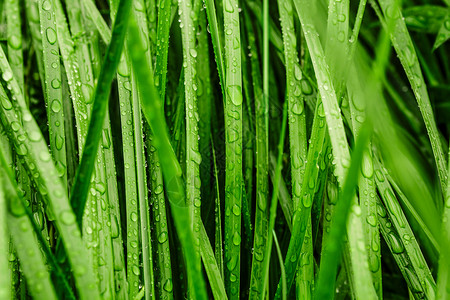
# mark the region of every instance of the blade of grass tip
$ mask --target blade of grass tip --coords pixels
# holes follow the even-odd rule
[[[201,184],[200,173],[200,166],[202,157],[198,147],[198,124],[199,120],[197,95],[198,85],[196,72],[197,59],[198,53],[196,47],[196,28],[194,25],[193,15],[200,12],[194,11],[188,1],[179,0],[178,3],[183,50],[183,63],[185,95],[185,107],[186,147],[186,205],[189,207],[191,223],[191,229],[194,234],[195,251],[199,251],[199,234],[198,232],[201,221],[200,209],[201,205],[201,193],[200,188]],[[200,260],[194,263],[200,264]]]
[[[22,49],[22,41],[23,39],[21,29],[21,18],[20,5],[19,0],[7,0],[5,3],[5,11],[7,19],[7,44],[8,56],[14,75],[18,82],[20,88],[24,92],[24,65]]]
[[[88,130],[81,160],[77,172],[71,194],[71,203],[77,216],[77,223],[81,224],[86,199],[89,189],[91,177],[94,167],[95,158],[96,158],[100,141],[104,119],[106,113],[111,84],[119,62],[126,30],[129,12],[131,8],[131,0],[121,0],[119,6],[112,34],[111,42],[108,47],[104,62],[97,83],[94,96],[92,111],[91,115],[96,117],[91,119]]]
[[[231,212],[225,214],[225,231],[224,242],[227,246],[224,253],[226,266],[225,270],[225,284],[229,297],[234,297],[239,298],[240,286],[240,261],[241,229],[242,181],[242,120],[243,115],[242,106],[243,101],[242,90],[241,57],[239,14],[238,1],[234,0],[227,0],[224,4],[225,57],[226,86],[225,92],[225,119],[226,127],[225,138],[226,166],[227,164],[225,183],[225,211]]]
[[[374,176],[373,161],[373,154],[371,150],[371,143],[369,142],[368,147],[365,149],[359,178],[359,197],[361,209],[361,218],[364,220],[363,225],[365,236],[366,245],[380,244],[380,234],[377,223],[377,214],[375,202],[376,188]],[[363,86],[360,84],[348,90],[353,131],[355,139],[357,139],[363,123],[365,119],[365,106],[364,101]],[[372,273],[373,282],[379,299],[382,299],[381,252],[380,247],[368,247],[369,267]],[[348,83],[349,87],[352,79],[357,81],[357,77],[350,75]],[[352,71],[351,74],[357,74]],[[358,84],[359,82],[353,83]]]
[[[60,177],[64,185],[67,186],[67,170],[65,166],[67,165],[65,140],[64,111],[61,84],[61,70],[59,52],[59,44],[57,40],[54,11],[51,9],[52,3],[48,0],[44,9],[43,1],[41,0],[38,3],[39,9],[41,34],[43,52],[42,53],[45,77],[44,84],[45,92],[44,92],[47,110],[47,115],[49,126],[49,135],[51,152],[60,174]]]
[[[244,14],[244,19],[248,37],[248,42],[250,54],[251,73],[255,111],[255,122],[256,164],[256,199],[254,229],[253,254],[250,284],[250,291],[249,298],[258,297],[259,289],[261,282],[263,267],[265,245],[266,245],[268,222],[268,211],[267,207],[268,199],[268,190],[269,186],[268,179],[268,173],[269,169],[268,164],[268,104],[263,94],[263,91],[259,55],[257,49],[255,36],[252,23],[248,14]]]
[[[217,67],[219,78],[221,88],[223,97],[225,97],[225,82],[226,77],[225,70],[225,64],[223,56],[223,42],[222,42],[217,19],[215,4],[215,0],[205,0],[205,5],[211,39]]]
[[[280,247],[275,231],[273,230],[272,232],[274,241],[276,248],[280,266],[281,270],[282,293],[282,299],[285,300],[287,299],[286,293],[287,294],[286,275],[284,268],[284,265],[282,253]]]
[[[302,88],[302,72],[299,65],[297,49],[297,42],[293,19],[294,12],[291,0],[278,1],[278,5],[280,14],[281,25],[283,36],[286,71],[286,96],[289,102],[289,135],[291,163],[292,194],[293,207],[295,211],[301,204],[301,189],[307,153],[307,149],[306,120],[304,110],[304,105]],[[305,264],[302,268],[298,270],[297,279],[297,289],[301,295],[304,295],[305,299],[310,299],[313,279],[313,264]],[[304,244],[304,256],[312,257],[312,243]],[[310,223],[308,228],[311,228]]]
[[[341,244],[343,240],[347,226],[346,225],[352,205],[352,200],[355,196],[355,188],[357,184],[359,171],[361,164],[364,150],[367,146],[370,136],[370,130],[367,124],[361,128],[361,129],[352,154],[352,158],[347,177],[339,194],[339,200],[336,206],[335,214],[329,234],[329,241],[326,248],[322,249],[321,264],[319,271],[317,287],[316,288],[315,299],[332,299],[334,292],[334,285],[337,273],[338,266],[341,255]]]
[[[292,220],[293,214],[294,208],[293,210],[292,200],[285,182],[282,177],[280,180],[279,192],[279,196],[280,206],[283,212],[285,219],[290,231],[292,231]],[[270,178],[273,186],[275,184],[276,170],[277,163],[277,159],[274,153],[270,152],[270,168],[269,166]]]
[[[163,103],[165,102],[165,94],[167,75],[167,67],[169,40],[171,22],[169,22],[171,13],[172,0],[159,0],[158,15],[157,35],[156,52],[155,82],[155,84],[160,92],[160,96]]]
[[[268,282],[269,272],[269,265],[270,261],[274,235],[273,234],[275,224],[279,190],[279,184],[281,176],[282,166],[283,149],[287,123],[288,115],[288,101],[284,101],[283,110],[282,124],[278,145],[277,165],[276,170],[274,184],[269,213],[269,222],[267,234],[268,234],[264,256],[262,275],[260,286],[260,295],[266,295],[266,287]]]
[[[3,77],[7,74],[8,83],[13,95],[14,105],[19,111],[22,116],[22,125],[20,122],[11,102],[8,98],[2,86],[0,86],[0,98],[2,113],[3,117],[1,121],[5,127],[10,128],[7,133],[9,138],[15,143],[16,151],[20,158],[24,160],[25,166],[32,176],[30,176],[34,181],[40,193],[45,196],[46,205],[49,209],[47,213],[51,212],[54,218],[56,227],[61,235],[61,239],[64,244],[69,261],[73,266],[76,285],[79,288],[80,298],[98,299],[98,295],[90,266],[85,264],[87,255],[87,252],[80,238],[80,232],[75,221],[75,216],[72,211],[67,197],[64,192],[64,188],[58,176],[46,144],[37,124],[24,102],[23,95],[19,89],[14,77],[8,77],[12,73],[6,60],[2,49],[0,46],[0,67],[3,72]]]
[[[67,280],[49,246],[48,241],[43,235],[41,229],[42,229],[32,212],[27,206],[28,205],[27,200],[23,197],[23,193],[15,181],[9,165],[6,160],[3,152],[6,148],[2,147],[0,153],[0,168],[3,168],[4,173],[3,182],[5,185],[4,193],[8,196],[8,205],[10,216],[16,219],[18,211],[20,216],[25,213],[28,219],[21,222],[29,223],[30,227],[34,230],[39,245],[49,264],[56,278],[59,279],[62,285],[64,295],[69,299],[75,299],[73,292]]]
[[[443,21],[441,26],[436,37],[436,39],[432,49],[434,51],[447,41],[449,38],[450,40],[450,14],[447,14],[447,15]]]
[[[153,75],[144,54],[143,47],[139,38],[139,30],[134,20],[130,19],[129,34],[127,41],[137,82],[142,95],[149,95],[149,97],[141,98],[141,103],[144,115],[148,122],[154,134],[155,145],[158,151],[166,155],[160,156],[160,161],[170,203],[174,221],[182,246],[186,264],[189,281],[192,283],[192,296],[197,299],[206,299],[206,290],[204,281],[199,264],[194,263],[199,260],[198,253],[194,248],[193,232],[190,229],[190,220],[185,203],[183,182],[181,176],[181,169],[169,140],[168,134],[160,100],[158,94],[159,94],[154,85]]]
[[[8,258],[9,256],[9,248],[8,250],[10,235],[7,229],[7,204],[3,187],[2,181],[0,181],[0,244],[0,270],[1,274],[3,274],[0,278],[0,299],[12,299],[11,290],[11,281]]]
[[[200,234],[200,250],[203,263],[206,273],[208,277],[212,292],[215,299],[228,299],[225,289],[223,277],[219,268],[207,234],[205,228],[202,223]]]
[[[447,178],[446,161],[440,141],[440,136],[436,125],[433,111],[428,94],[427,89],[413,43],[409,34],[403,17],[398,4],[396,0],[378,0],[379,3],[387,20],[387,30],[391,37],[392,44],[397,53],[413,90],[427,130],[432,148],[441,186],[442,191],[446,191]]]
[[[447,184],[447,190],[445,196],[445,205],[444,210],[442,214],[442,236],[440,246],[441,252],[438,269],[437,284],[437,299],[450,299],[450,261],[449,257],[444,253],[449,253],[450,249],[450,184]],[[450,171],[450,165],[449,167],[449,173]]]

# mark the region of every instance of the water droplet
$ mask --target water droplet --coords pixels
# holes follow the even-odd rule
[[[395,233],[391,232],[390,234],[389,232],[389,238],[391,249],[393,253],[398,254],[402,253],[404,250],[403,244],[401,242]]]
[[[173,288],[173,284],[171,279],[167,279],[166,282],[165,282],[163,287],[165,291],[170,292],[172,292]]]
[[[51,2],[50,0],[45,0],[42,5],[42,9],[46,11],[49,11],[51,8],[52,7]]]
[[[136,222],[138,218],[137,214],[134,212],[132,212],[130,216],[131,220],[134,222]]]
[[[377,219],[375,215],[372,214],[368,216],[366,220],[368,224],[374,227],[377,225]]]
[[[300,81],[301,87],[301,89],[304,95],[311,95],[313,91],[312,87],[309,82],[305,79],[303,79]]]
[[[234,12],[234,8],[231,2],[231,0],[225,0],[225,11],[229,13],[233,13]]]
[[[67,210],[65,211],[64,211],[60,214],[61,222],[66,225],[71,225],[75,223],[76,217],[75,219],[75,214],[71,211]]]
[[[160,233],[158,237],[158,242],[162,244],[163,243],[167,241],[168,235],[166,231],[164,231]]]
[[[154,193],[157,195],[161,194],[163,191],[163,187],[161,184],[159,185],[155,188]]]
[[[39,156],[39,157],[43,162],[47,162],[50,161],[51,157],[48,151],[42,151]]]
[[[229,85],[227,89],[227,93],[228,97],[234,105],[238,106],[242,104],[243,99],[242,98],[241,87],[238,85]]]
[[[1,103],[4,109],[7,110],[11,110],[12,108],[12,104],[10,100],[9,102],[9,99],[5,97],[1,97]]]
[[[8,39],[8,43],[11,48],[18,49],[20,49],[22,45],[22,40],[19,36],[15,35],[13,35]]]
[[[301,80],[302,78],[302,73],[300,68],[298,64],[294,64],[294,75],[297,80]]]
[[[55,89],[59,89],[61,86],[61,81],[58,79],[53,79],[51,82],[51,86]]]
[[[132,265],[132,271],[134,275],[139,276],[140,274],[140,270],[138,266],[134,265],[133,267]]]
[[[57,37],[56,33],[54,29],[49,27],[49,28],[46,29],[46,34],[48,42],[52,45],[56,43]]]
[[[365,151],[363,155],[363,159],[361,167],[363,169],[361,170],[364,177],[369,178],[371,178],[373,175],[373,164],[372,159],[367,151]]]
[[[297,115],[301,115],[302,114],[304,109],[303,104],[304,103],[300,103],[296,102],[293,106],[292,108],[292,112]]]
[[[60,112],[62,106],[60,101],[56,99],[54,100],[53,100],[51,104],[51,108],[54,113],[56,113]]]
[[[196,58],[197,56],[197,51],[194,49],[190,49],[189,54],[190,52],[191,57]]]
[[[2,77],[4,80],[4,81],[8,82],[9,81],[13,78],[13,75],[11,71],[7,70],[3,72]]]

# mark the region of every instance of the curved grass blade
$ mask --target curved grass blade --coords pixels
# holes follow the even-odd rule
[[[433,51],[440,47],[443,44],[448,40],[450,39],[450,13],[447,13],[447,16],[445,17],[439,30],[434,44],[433,47]]]
[[[282,290],[282,300],[286,300],[288,298],[286,297],[287,291],[286,280],[286,276],[284,268],[284,264],[282,254],[280,247],[275,231],[272,231],[274,241],[276,248],[279,261],[281,270],[281,274]]]
[[[2,183],[5,187],[4,192],[8,197],[9,201],[8,206],[10,215],[8,217],[17,218],[17,212],[20,216],[24,213],[28,218],[28,220],[22,220],[22,223],[27,223],[26,227],[30,226],[34,232],[39,243],[40,248],[45,256],[52,269],[55,276],[62,284],[63,292],[67,299],[75,299],[75,296],[66,278],[50,248],[46,239],[41,231],[41,226],[37,224],[35,217],[31,211],[26,205],[28,200],[24,199],[23,193],[15,182],[13,175],[3,153],[5,147],[0,147],[0,168],[2,168],[4,173]],[[6,215],[4,220],[7,220]]]
[[[387,24],[386,30],[388,31],[391,37],[392,44],[397,53],[413,90],[427,130],[432,148],[441,186],[442,191],[446,191],[447,178],[446,159],[443,152],[442,146],[440,142],[440,136],[436,124],[427,89],[416,53],[415,49],[408,31],[397,1],[391,0],[379,0],[380,5],[386,18]]]
[[[326,125],[325,114],[322,102],[320,98],[318,98],[315,111],[311,135],[311,143],[308,150],[304,178],[310,178],[302,182],[302,188],[301,192],[302,198],[302,205],[297,208],[293,213],[292,222],[291,239],[289,243],[288,250],[285,259],[285,267],[287,286],[289,292],[295,277],[296,271],[300,262],[302,251],[297,251],[302,248],[310,217],[311,200],[314,196],[316,183],[319,172],[319,165],[325,154],[324,143],[327,131]],[[282,289],[282,283],[279,282],[275,297],[277,299],[281,299]],[[314,183],[311,190],[309,182]]]
[[[366,245],[380,245],[380,234],[377,223],[377,212],[375,202],[376,188],[374,176],[373,159],[373,154],[371,150],[371,142],[364,152],[360,173],[358,187],[359,185],[359,197],[361,209],[361,218],[364,220],[363,225]],[[365,119],[365,107],[363,90],[363,86],[359,84],[357,77],[352,75],[357,73],[352,71],[348,81],[348,90],[353,131],[355,139],[357,139],[363,123]],[[369,268],[372,273],[373,282],[379,299],[382,299],[382,287],[381,282],[382,278],[381,267],[381,252],[380,247],[369,247],[368,248]],[[349,87],[353,84],[357,86]]]
[[[194,247],[193,233],[190,229],[190,220],[185,203],[183,182],[181,176],[181,169],[174,152],[170,143],[165,121],[163,116],[159,94],[154,85],[153,76],[143,51],[143,47],[139,38],[139,30],[134,20],[132,19],[129,26],[128,46],[130,50],[132,64],[135,72],[138,85],[142,95],[149,95],[145,98],[141,98],[141,103],[144,115],[151,127],[154,137],[155,145],[158,151],[166,155],[160,156],[160,161],[168,195],[176,228],[182,245],[187,269],[188,278],[192,285],[192,296],[197,299],[206,299],[206,289],[200,267],[196,262],[198,259],[198,253]]]
[[[117,68],[122,51],[129,13],[131,8],[131,0],[121,0],[112,33],[111,43],[109,45],[95,91],[91,116],[92,115],[96,117],[91,119],[82,156],[77,172],[71,194],[70,201],[73,207],[77,217],[77,223],[81,225],[86,199],[89,189],[91,177],[94,167],[95,158],[96,158],[101,137],[103,125],[107,107],[111,84]]]
[[[403,271],[400,264],[399,266],[406,278],[411,277],[410,273],[414,273],[420,280],[419,285],[415,285],[416,281],[410,279],[408,282],[411,290],[415,294],[423,293],[432,300],[435,296],[436,285],[418,243],[410,226],[395,195],[386,178],[386,173],[382,168],[380,162],[376,159],[374,162],[376,183],[385,207],[385,211],[390,218],[392,225],[396,232],[387,232],[385,239],[390,240],[391,250],[394,254],[400,254],[405,251],[411,263]]]
[[[98,293],[96,289],[94,277],[89,265],[85,267],[87,252],[80,237],[81,235],[78,227],[76,223],[76,219],[64,190],[64,188],[52,160],[46,144],[37,124],[24,102],[23,94],[18,88],[17,82],[13,77],[7,78],[12,92],[14,96],[14,105],[19,111],[22,117],[22,122],[18,119],[17,112],[13,109],[13,105],[7,96],[2,86],[0,88],[1,113],[3,126],[10,129],[7,132],[10,139],[14,144],[16,148],[16,152],[20,159],[24,159],[24,164],[31,176],[39,191],[44,197],[48,208],[47,213],[51,213],[52,217],[59,232],[70,262],[73,266],[76,285],[79,289],[80,298],[87,299],[98,299]],[[10,70],[1,47],[0,48],[0,67],[3,72],[3,77]]]
[[[356,144],[352,154],[352,158],[346,179],[339,194],[339,200],[336,206],[334,217],[328,238],[327,246],[322,250],[321,265],[319,272],[315,296],[315,299],[332,299],[334,292],[334,285],[341,252],[341,243],[345,235],[347,220],[350,214],[350,209],[352,206],[352,200],[355,196],[355,188],[357,184],[359,172],[363,156],[364,149],[366,148],[370,137],[370,130],[363,126],[360,131]],[[365,295],[372,298],[376,298],[376,295]]]
[[[223,278],[217,262],[204,226],[202,224],[200,232],[200,251],[204,267],[209,280],[214,299],[228,299],[225,289]]]

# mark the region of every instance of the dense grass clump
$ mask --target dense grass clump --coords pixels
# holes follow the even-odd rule
[[[0,299],[319,299],[450,299],[450,193],[448,156],[450,117],[450,1],[428,0],[96,0],[3,0],[0,5]]]

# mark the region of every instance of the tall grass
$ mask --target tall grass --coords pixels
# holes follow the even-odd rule
[[[344,0],[178,0],[6,0],[0,3],[0,280],[0,299],[334,299],[450,299],[449,236],[449,170],[447,158],[450,78],[448,1]]]

